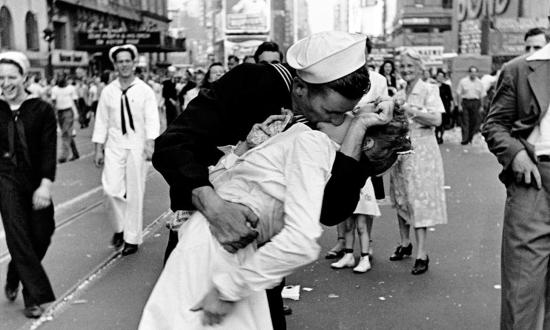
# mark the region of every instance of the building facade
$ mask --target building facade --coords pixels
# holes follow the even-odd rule
[[[2,50],[11,49],[23,51],[28,55],[31,61],[32,70],[44,73],[48,63],[48,55],[51,54],[51,62],[54,73],[73,72],[79,67],[84,68],[93,75],[112,67],[107,55],[108,49],[116,44],[135,43],[142,55],[139,60],[142,67],[151,67],[165,62],[166,53],[185,47],[180,41],[168,35],[167,0],[52,0],[42,1],[0,0],[0,46]],[[45,41],[46,29],[50,32],[49,42]]]
[[[458,53],[465,55],[487,55],[492,57],[494,66],[498,67],[503,63],[516,56],[521,55],[524,51],[524,34],[531,28],[537,27],[548,28],[550,12],[550,0],[500,0],[496,1],[482,0],[456,0],[456,21],[455,25],[458,42]]]
[[[396,15],[392,27],[391,38],[393,47],[405,47],[418,46],[422,47],[431,46],[436,46],[443,47],[443,52],[450,52],[454,51],[455,46],[452,41],[452,32],[453,0],[403,0],[396,3]]]
[[[42,74],[47,63],[48,55],[48,45],[42,36],[42,31],[48,26],[48,22],[46,1],[0,0],[0,51],[11,50],[16,50],[24,53],[28,56],[31,63],[31,72]]]

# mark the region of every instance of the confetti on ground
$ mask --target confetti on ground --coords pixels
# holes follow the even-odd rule
[[[93,257],[89,254],[86,254],[87,259],[88,258],[89,258]]]
[[[387,299],[384,297],[379,297],[378,299],[382,301],[385,301]]]
[[[451,188],[452,187],[447,185],[443,187],[445,190],[450,190]]]
[[[308,291],[309,292],[313,290],[313,289],[308,287],[304,287],[303,289],[304,291]]]
[[[435,228],[431,227],[427,230],[434,232],[432,231],[435,231]]]
[[[501,289],[501,285],[500,284],[496,284],[495,286],[494,284],[494,289],[500,290]]]
[[[159,237],[162,235],[158,233],[153,236],[155,237]]]
[[[328,298],[339,298],[339,296],[335,294],[330,294],[329,293]]]
[[[71,304],[86,304],[88,301],[84,299],[79,299],[81,300],[76,300]]]

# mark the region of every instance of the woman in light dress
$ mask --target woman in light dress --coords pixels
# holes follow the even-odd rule
[[[393,205],[397,210],[397,214],[400,236],[400,243],[391,257],[392,261],[400,260],[412,254],[412,246],[409,235],[410,227],[414,228],[417,247],[415,263],[411,273],[415,275],[425,273],[428,269],[429,259],[426,247],[427,228],[440,224],[447,224],[447,216],[444,189],[444,175],[442,159],[434,133],[434,127],[440,126],[442,113],[446,112],[440,98],[437,85],[427,83],[422,80],[423,66],[422,59],[416,51],[408,49],[402,53],[400,68],[402,77],[407,83],[405,90],[399,91],[396,97],[397,101],[408,116],[410,128],[410,136],[413,147],[413,153],[401,156],[397,163],[390,172],[390,194]]]
[[[219,322],[215,329],[272,329],[272,324],[264,290],[277,284],[296,269],[317,259],[320,249],[317,241],[323,231],[319,222],[324,189],[329,177],[336,152],[352,119],[348,117],[343,125],[326,130],[326,134],[298,123],[241,154],[242,143],[237,146],[233,152],[226,155],[210,172],[210,179],[217,193],[226,200],[242,204],[257,214],[260,220],[256,228],[259,234],[255,242],[233,254],[227,253],[210,232],[208,222],[200,212],[194,213],[179,229],[179,243],[171,255],[145,307],[139,329],[204,329]],[[369,160],[369,168],[375,174],[389,168],[397,158],[397,152],[411,148],[402,128],[407,122],[377,127],[369,126],[369,141],[373,141],[364,153]],[[215,315],[197,310],[196,306],[215,298],[221,311]],[[375,137],[393,129],[395,133],[391,139]],[[381,123],[376,114],[369,113],[371,123]]]

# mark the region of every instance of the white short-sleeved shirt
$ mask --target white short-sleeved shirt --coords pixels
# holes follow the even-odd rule
[[[72,108],[74,104],[74,101],[78,99],[78,96],[75,88],[71,85],[68,85],[64,87],[54,86],[51,90],[51,97],[52,101],[55,101],[55,106],[57,110]]]

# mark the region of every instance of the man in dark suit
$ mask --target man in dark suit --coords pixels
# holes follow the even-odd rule
[[[515,59],[505,65],[498,81],[496,93],[493,100],[483,129],[483,133],[490,148],[504,168],[499,177],[506,186],[507,192],[503,229],[501,260],[502,292],[501,329],[530,329],[550,327],[550,301],[547,287],[550,249],[550,116],[548,112],[550,97],[550,44],[538,52]],[[539,317],[541,308],[545,308],[543,319]]]

